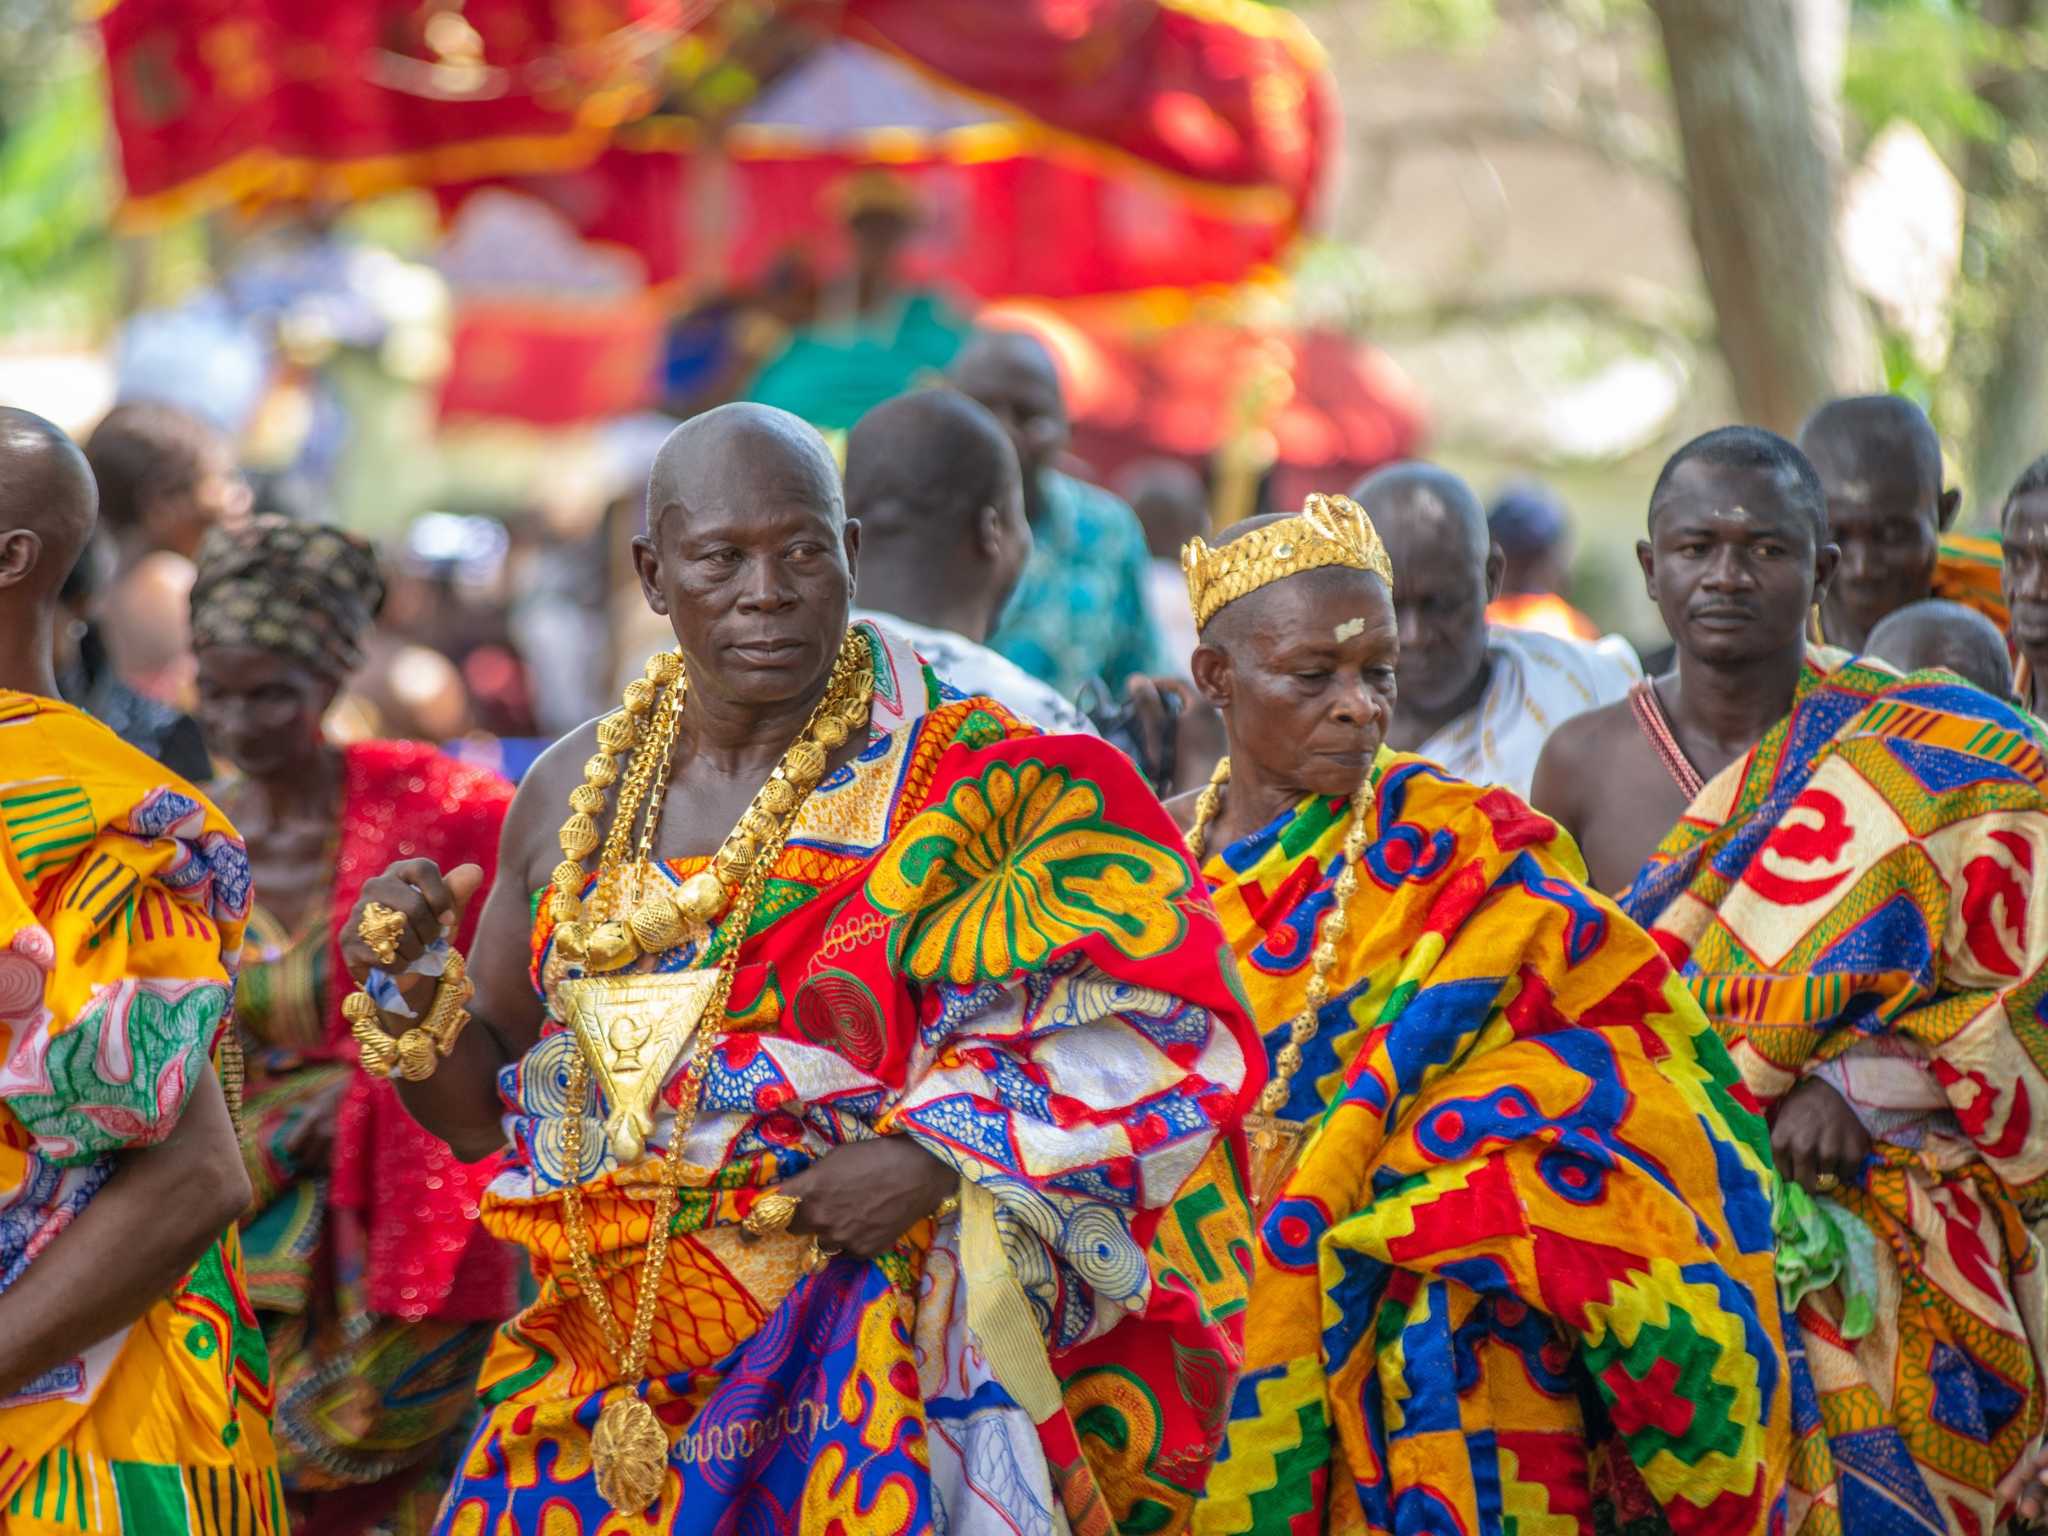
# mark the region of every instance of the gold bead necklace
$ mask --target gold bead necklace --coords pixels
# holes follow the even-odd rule
[[[729,936],[679,1088],[669,1145],[664,1153],[635,1300],[631,1335],[623,1336],[599,1281],[580,1186],[584,1140],[583,1109],[590,1087],[591,1066],[580,1047],[572,1054],[567,1091],[571,1111],[563,1129],[568,1174],[561,1191],[564,1235],[573,1274],[629,1394],[602,1409],[591,1443],[599,1491],[621,1514],[645,1510],[659,1495],[667,1459],[667,1437],[650,1405],[634,1389],[646,1362],[683,1168],[682,1149],[700,1104],[704,1079],[754,910],[802,804],[822,776],[831,751],[868,723],[873,686],[873,653],[864,632],[852,630],[843,644],[824,696],[751,806],[696,881],[708,876],[717,900],[700,919],[708,955],[715,919]],[[681,942],[687,931],[684,906],[647,892],[687,681],[674,652],[650,660],[646,678],[627,686],[624,711],[599,723],[600,753],[586,764],[585,783],[571,793],[571,816],[560,834],[565,860],[553,874],[550,913],[557,918],[557,952],[590,968],[613,969]],[[604,812],[604,790],[620,784],[590,903],[582,902],[583,858],[598,847],[596,817]],[[616,918],[622,865],[643,805],[634,906],[626,919]],[[630,750],[631,758],[621,783],[617,758]],[[563,926],[581,929],[564,945]],[[728,909],[727,881],[737,888]]]
[[[1376,798],[1376,763],[1353,794],[1342,849],[1344,864],[1333,889],[1333,906],[1321,922],[1303,1009],[1290,1021],[1287,1040],[1275,1054],[1271,1075],[1260,1096],[1256,1111],[1245,1119],[1255,1157],[1252,1194],[1256,1208],[1265,1206],[1286,1172],[1305,1127],[1279,1118],[1289,1099],[1292,1080],[1302,1065],[1304,1048],[1318,1035],[1320,1012],[1328,1001],[1340,944],[1348,929],[1350,905],[1357,891],[1360,865],[1368,845]],[[1198,800],[1187,844],[1198,874],[1204,863],[1207,832],[1221,810],[1223,789],[1230,779],[1230,759],[1222,758]]]
[[[652,879],[653,843],[687,692],[687,677],[677,652],[660,652],[648,662],[645,677],[626,686],[622,710],[599,722],[599,752],[585,764],[585,780],[569,796],[571,814],[558,835],[564,858],[552,871],[549,910],[556,923],[555,950],[567,962],[598,973],[624,968],[642,955],[673,947],[694,930],[710,928],[761,857],[764,843],[822,778],[830,753],[866,724],[872,689],[872,654],[864,634],[855,629],[841,648],[826,692],[798,737],[707,865],[671,896],[665,889],[647,890]],[[585,859],[600,847],[596,818],[604,812],[607,790],[620,779],[620,756],[632,753],[599,861],[598,886],[584,902]],[[623,901],[621,868],[644,802],[646,810],[631,903]]]

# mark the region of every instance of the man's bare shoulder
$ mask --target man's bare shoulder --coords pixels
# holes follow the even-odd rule
[[[1552,734],[1545,746],[1543,756],[1548,757],[1555,752],[1560,761],[1575,766],[1595,764],[1621,740],[1639,738],[1640,730],[1629,701],[1624,698],[1569,718]]]
[[[529,883],[537,879],[542,883],[560,857],[557,838],[562,821],[569,815],[568,796],[584,779],[584,764],[598,751],[596,718],[567,733],[538,757],[519,784],[505,821],[500,863],[521,869]]]

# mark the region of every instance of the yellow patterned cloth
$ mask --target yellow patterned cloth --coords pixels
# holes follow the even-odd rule
[[[1313,1126],[1292,1171],[1260,1215],[1243,1371],[1195,1530],[1205,1533],[1694,1533],[1765,1532],[1780,1504],[1791,1417],[1772,1264],[1772,1188],[1767,1140],[1722,1045],[1646,934],[1586,886],[1571,842],[1509,791],[1457,782],[1423,758],[1381,751],[1368,841],[1328,996],[1280,1117]],[[1205,871],[1270,1054],[1288,1039],[1334,905],[1350,803],[1313,797],[1210,860]]]
[[[1813,1202],[1813,1218],[1788,1230],[1783,1262],[1796,1315],[1790,1529],[1802,1536],[1916,1536],[2000,1530],[2010,1512],[1999,1490],[2048,1428],[2048,1275],[2027,1220],[2048,1203],[2048,917],[2048,765],[2024,716],[1944,673],[1897,674],[1825,651],[1809,655],[1789,714],[1705,787],[1621,899],[1680,965],[1758,1100],[1774,1108],[1798,1082],[1817,1076],[1842,1094],[1872,1136],[1873,1154],[1860,1176]]]
[[[75,710],[49,700],[0,690],[0,1117],[0,1292],[12,1284],[113,1175],[118,1154],[168,1137],[230,1014],[231,970],[250,902],[247,858],[232,829],[200,794]],[[269,1422],[269,1364],[242,1279],[239,1244],[231,1227],[175,1291],[136,1321],[0,1401],[0,1534],[18,1536],[87,1531],[150,1536],[281,1536],[284,1528]]]

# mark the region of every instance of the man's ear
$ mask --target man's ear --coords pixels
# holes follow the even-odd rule
[[[1816,551],[1814,567],[1815,581],[1813,602],[1817,605],[1822,603],[1838,567],[1840,559],[1840,548],[1832,543],[1825,543]]]
[[[1962,496],[1959,488],[1951,487],[1943,492],[1938,501],[1938,529],[1945,533],[1952,529],[1960,509]]]
[[[1199,643],[1190,658],[1190,672],[1197,690],[1208,704],[1220,712],[1226,711],[1231,703],[1234,686],[1233,666],[1228,653],[1221,647],[1206,643]]]
[[[984,505],[975,516],[974,533],[977,552],[985,562],[995,562],[1001,558],[1004,548],[1004,514],[996,504],[990,503]]]
[[[850,580],[850,588],[856,581],[860,543],[861,525],[858,519],[848,518],[845,523],[842,535],[842,546]]]
[[[1647,538],[1636,541],[1635,552],[1644,579],[1646,595],[1653,604],[1658,601],[1655,572],[1655,561],[1653,545]]]
[[[649,535],[643,534],[633,538],[631,547],[633,564],[643,592],[643,598],[652,612],[661,616],[668,616],[667,602],[659,586],[659,563],[653,540]]]
[[[1485,576],[1486,598],[1489,604],[1499,598],[1503,587],[1506,558],[1504,552],[1497,542],[1490,542],[1485,564]]]
[[[12,587],[24,581],[34,572],[41,560],[43,545],[40,535],[29,529],[0,530],[0,588]]]

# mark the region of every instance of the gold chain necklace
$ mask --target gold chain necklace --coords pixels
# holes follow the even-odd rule
[[[1344,865],[1334,886],[1332,908],[1322,920],[1303,1009],[1290,1021],[1287,1040],[1276,1053],[1272,1073],[1255,1110],[1245,1121],[1253,1151],[1252,1190],[1255,1209],[1263,1209],[1284,1179],[1306,1130],[1304,1123],[1279,1118],[1290,1097],[1292,1079],[1302,1065],[1304,1047],[1318,1034],[1320,1013],[1328,1000],[1339,946],[1348,929],[1350,905],[1355,896],[1376,800],[1374,769],[1370,769],[1351,799],[1350,814],[1342,846]],[[1204,864],[1206,836],[1221,808],[1223,788],[1230,778],[1230,759],[1222,758],[1198,799],[1187,845],[1198,873]]]
[[[687,879],[673,898],[664,891],[645,892],[654,836],[686,695],[687,679],[677,652],[658,652],[624,692],[623,709],[598,723],[598,752],[585,763],[585,781],[569,794],[571,814],[558,835],[564,858],[552,871],[549,911],[556,923],[555,948],[565,961],[595,972],[613,971],[679,943],[693,927],[709,928],[760,858],[765,843],[822,777],[830,754],[866,723],[872,687],[872,655],[866,637],[856,629],[841,648],[828,689],[807,724],[705,869]],[[599,862],[599,882],[588,904],[582,899],[586,859],[600,845],[596,818],[604,812],[607,790],[619,780],[621,755],[633,753]],[[632,838],[633,823],[652,790],[640,843],[640,872],[630,910],[621,915],[617,873]]]
[[[822,776],[830,751],[867,723],[873,687],[872,650],[864,634],[855,629],[843,644],[825,694],[752,805],[702,874],[712,876],[728,937],[684,1073],[659,1180],[635,1299],[632,1334],[623,1337],[598,1279],[579,1181],[584,1141],[583,1108],[590,1086],[591,1063],[581,1045],[572,1055],[567,1088],[571,1112],[563,1128],[568,1177],[562,1187],[564,1234],[574,1276],[629,1394],[602,1409],[590,1443],[598,1491],[621,1515],[644,1511],[660,1495],[668,1454],[667,1436],[651,1406],[634,1389],[646,1362],[682,1172],[682,1149],[701,1101],[703,1083],[752,915],[802,803]],[[564,891],[573,895],[580,953],[594,960],[602,931],[616,924],[630,935],[631,959],[681,942],[685,921],[673,902],[638,891],[630,916],[618,920],[619,870],[643,805],[645,817],[638,843],[640,885],[650,875],[687,681],[674,652],[650,660],[645,681],[628,685],[624,712],[599,723],[600,754],[586,764],[585,783],[571,794],[572,816],[560,835],[566,861],[555,870],[551,900],[560,951]],[[633,750],[599,863],[597,884],[588,907],[580,900],[584,857],[597,846],[595,817],[603,811],[603,790],[618,779],[617,756]],[[728,910],[721,870],[739,887]],[[654,907],[658,901],[671,908],[672,924]]]

